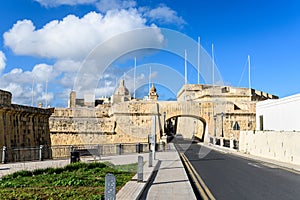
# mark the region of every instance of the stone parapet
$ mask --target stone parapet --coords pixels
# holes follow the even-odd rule
[[[240,136],[239,147],[239,151],[249,154],[279,161],[284,162],[300,165],[300,148],[299,144],[300,138],[300,132],[286,131],[241,131]]]

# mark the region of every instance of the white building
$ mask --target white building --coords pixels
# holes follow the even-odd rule
[[[257,121],[256,130],[262,130],[285,131],[300,131],[300,94],[291,96],[280,99],[263,101],[257,103],[256,108],[256,123]]]

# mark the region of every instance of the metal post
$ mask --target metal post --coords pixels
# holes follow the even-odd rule
[[[142,144],[138,143],[136,145],[136,151],[137,153],[141,153],[141,145]]]
[[[214,134],[213,143],[215,146],[216,142],[216,121],[217,117],[218,116],[214,115]]]
[[[138,174],[137,178],[138,176],[137,180],[138,182],[142,182],[143,180],[143,165],[144,165],[143,161],[143,157],[142,156],[138,156]]]
[[[43,150],[43,145],[40,145],[39,150],[39,160],[42,161],[43,159],[43,154],[42,156]]]
[[[222,121],[222,137],[224,137],[223,123],[223,121],[224,113],[222,111],[221,115]]]
[[[232,132],[230,135],[230,148],[233,149],[234,147],[234,138]]]
[[[151,149],[149,152],[149,165],[147,166],[152,167],[153,165],[153,153]]]
[[[6,146],[3,146],[2,155],[2,164],[5,164],[6,162],[6,150],[7,150]]]
[[[193,136],[193,140],[195,140],[196,132],[196,121],[194,119],[194,129]]]
[[[163,112],[163,114],[164,120],[163,118],[164,122],[164,130],[163,128],[164,132],[165,135],[166,131],[166,112]]]
[[[116,179],[114,175],[109,173],[107,175],[106,173],[105,180],[105,200],[116,200]]]
[[[118,151],[117,153],[120,155],[122,154],[122,144],[119,144],[117,145]]]
[[[152,126],[153,142],[151,146],[152,146],[153,155],[153,159],[157,159],[154,157],[156,157],[155,153],[157,152],[155,151],[156,145],[156,116],[154,116],[156,115],[152,116]]]
[[[98,144],[96,145],[97,151],[97,155],[95,156],[98,156],[100,161],[101,158],[100,145]]]

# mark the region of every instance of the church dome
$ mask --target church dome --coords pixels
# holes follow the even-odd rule
[[[116,91],[115,92],[116,95],[129,95],[129,91],[126,87],[125,85],[125,81],[122,79],[120,82],[120,84]]]

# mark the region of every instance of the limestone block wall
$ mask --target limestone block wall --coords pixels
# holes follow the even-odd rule
[[[119,141],[126,141],[134,143],[135,142],[148,142],[148,135],[153,133],[152,124],[153,116],[156,116],[156,126],[157,142],[160,138],[160,130],[162,130],[162,126],[161,119],[162,119],[158,110],[158,104],[155,102],[136,102],[129,102],[118,104],[114,104],[113,108],[113,112],[116,123],[116,131],[117,135],[114,137],[119,137]]]
[[[107,106],[107,105],[95,108],[88,108],[84,107],[80,108],[57,108],[54,113],[50,118],[49,122],[50,126],[52,145],[91,144],[103,144],[126,143],[148,142],[148,136],[151,132],[152,120],[152,116],[157,114],[157,107],[156,103],[150,102],[146,102],[142,103],[138,102],[124,102],[117,104],[117,103],[112,106]],[[157,126],[157,133],[161,129]]]
[[[241,131],[240,135],[239,148],[240,151],[249,154],[285,162],[296,164],[300,164],[300,147],[299,143],[300,139],[300,132],[294,132],[286,131],[288,132],[274,131]]]
[[[51,109],[45,109],[32,107],[13,104],[9,102],[11,100],[11,96],[9,92],[4,92],[0,91],[0,149],[4,146],[7,148],[6,161],[16,161],[24,159],[29,160],[36,158],[36,154],[39,153],[34,150],[24,150],[24,148],[39,148],[40,144],[46,147],[51,145],[49,126],[49,118],[53,110]],[[44,152],[44,158],[51,158],[51,152],[46,150]],[[2,153],[0,156],[2,157]]]
[[[89,108],[85,107],[81,108],[56,108],[49,120],[49,126],[50,128],[52,145],[91,144],[96,144],[103,143],[107,141],[106,135],[110,135],[115,134],[115,122],[114,118],[110,117],[110,106],[103,106],[98,108]]]

